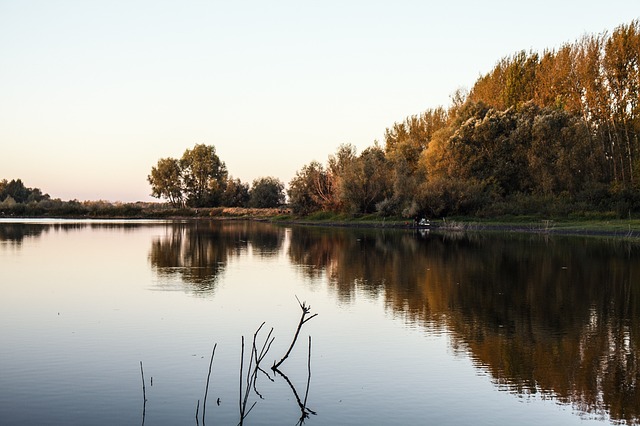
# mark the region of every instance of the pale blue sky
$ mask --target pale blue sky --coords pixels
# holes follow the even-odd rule
[[[465,1],[441,2],[417,1],[277,1],[95,0],[0,0],[0,178],[21,178],[27,186],[35,187],[63,199],[126,201],[152,200],[146,177],[160,157],[179,157],[196,143],[213,144],[232,175],[248,183],[260,176],[275,176],[287,184],[297,170],[314,159],[324,163],[341,143],[353,143],[360,151],[383,138],[385,127],[430,108],[449,105],[449,97],[457,88],[470,88],[480,74],[488,72],[499,59],[522,49],[540,51],[574,41],[585,33],[602,33],[640,17],[639,0],[581,1]]]

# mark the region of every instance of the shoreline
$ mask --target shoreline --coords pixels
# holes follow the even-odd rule
[[[397,219],[388,220],[374,217],[360,218],[336,218],[319,219],[291,216],[290,212],[284,209],[209,208],[177,211],[152,211],[145,214],[123,215],[103,215],[99,214],[71,215],[54,215],[14,216],[0,215],[0,219],[33,221],[38,219],[51,220],[73,220],[138,221],[142,220],[247,221],[270,223],[277,225],[291,225],[336,228],[400,229],[441,233],[513,233],[549,235],[609,237],[635,240],[640,239],[640,220],[636,219],[555,219],[511,218],[505,219],[447,218],[431,220],[429,226],[416,226],[414,221]]]

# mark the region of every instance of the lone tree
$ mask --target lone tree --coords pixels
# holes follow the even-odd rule
[[[193,149],[187,149],[180,160],[169,158],[160,159],[147,178],[152,187],[152,196],[166,199],[175,207],[187,205],[191,207],[213,207],[219,205],[227,185],[228,175],[225,163],[216,155],[215,147],[211,145],[196,144]]]

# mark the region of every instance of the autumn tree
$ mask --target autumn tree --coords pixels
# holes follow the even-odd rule
[[[182,172],[179,161],[173,158],[163,158],[158,161],[156,166],[152,167],[151,174],[146,177],[152,188],[152,196],[158,198],[166,198],[173,207],[181,207],[184,205],[182,181]]]
[[[640,90],[640,21],[635,21],[629,25],[623,25],[615,29],[604,45],[604,55],[602,63],[609,93],[611,115],[610,119],[613,131],[613,137],[620,148],[620,167],[622,179],[633,186],[638,180],[637,176],[640,172],[637,160],[639,150],[640,116],[639,104]]]
[[[392,195],[381,207],[389,214],[402,214],[406,216],[413,216],[418,213],[415,197],[419,186],[426,178],[425,170],[419,166],[421,155],[427,148],[435,132],[447,125],[448,116],[444,108],[429,109],[422,114],[409,117],[402,122],[396,123],[385,131],[385,155],[390,164],[392,184]]]
[[[329,158],[326,167],[316,162],[305,166],[290,183],[290,198],[300,213],[319,209],[360,213],[377,212],[396,215],[474,213],[497,203],[521,203],[538,212],[529,201],[554,199],[566,203],[587,201],[598,208],[611,208],[615,205],[628,205],[627,213],[640,207],[640,111],[640,20],[635,20],[614,30],[611,34],[587,35],[574,42],[541,53],[521,51],[503,58],[487,73],[479,77],[468,93],[459,91],[454,95],[450,109],[437,108],[394,124],[385,131],[384,150],[376,145],[357,155],[353,146],[345,145]]]
[[[331,182],[332,180],[329,174],[320,163],[316,161],[312,162],[304,166],[301,170],[297,171],[295,177],[290,181],[288,191],[289,203],[294,213],[304,215],[321,210],[330,210],[333,197]]]
[[[349,208],[345,203],[344,192],[346,172],[351,169],[358,157],[356,147],[351,144],[341,144],[334,154],[330,155],[327,161],[327,172],[330,190],[331,198],[328,202],[327,207],[335,211],[344,211]]]

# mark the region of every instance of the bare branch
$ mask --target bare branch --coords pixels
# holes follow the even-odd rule
[[[286,353],[280,361],[276,363],[272,366],[272,370],[276,370],[288,357],[294,346],[296,342],[303,324],[318,315],[314,314],[308,318],[306,318],[310,311],[311,307],[306,305],[306,302],[302,302],[296,297],[302,311],[301,318],[295,333],[294,337],[290,346]]]

